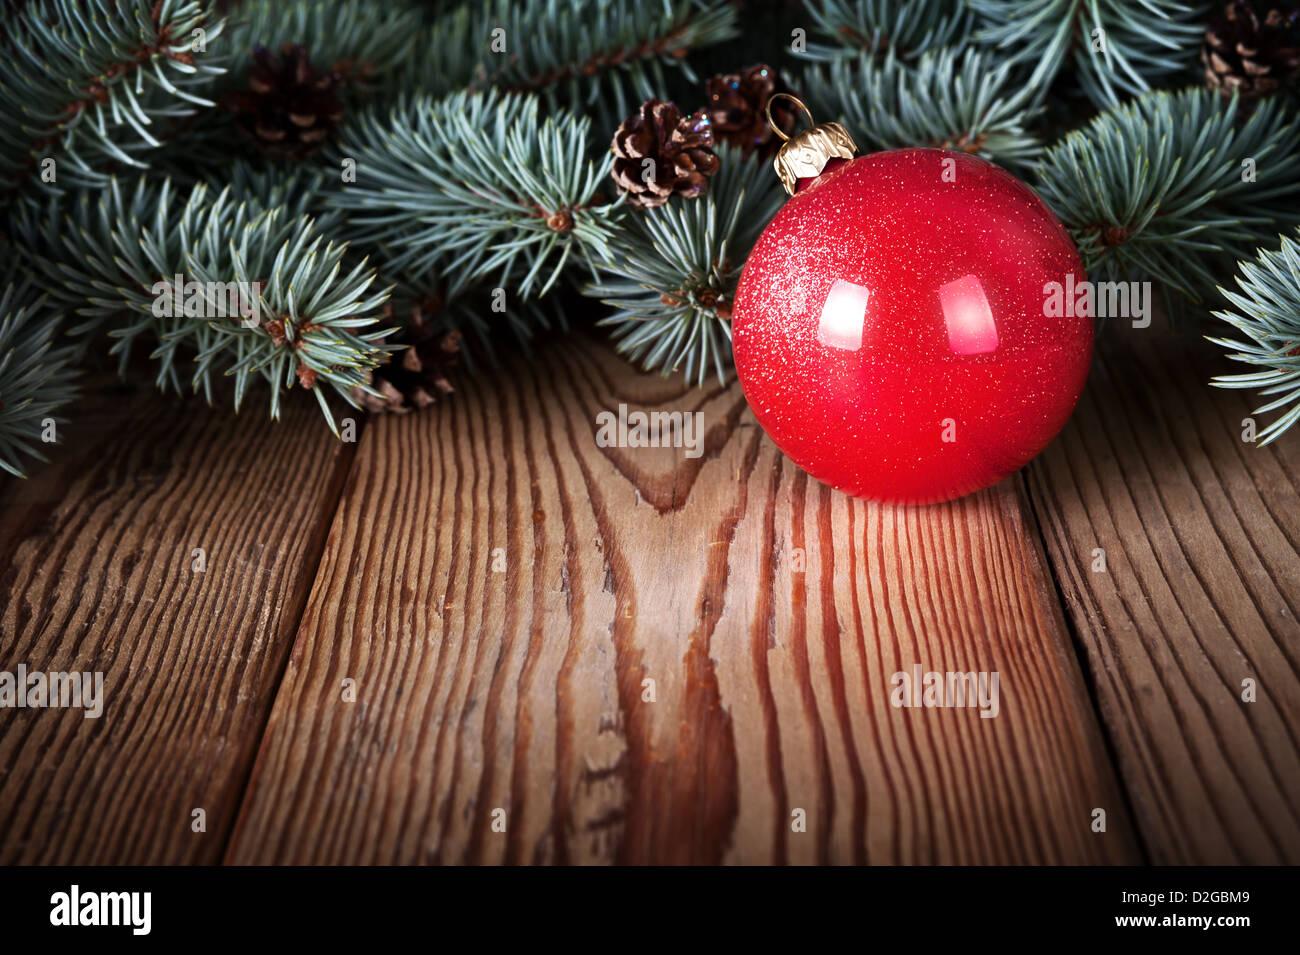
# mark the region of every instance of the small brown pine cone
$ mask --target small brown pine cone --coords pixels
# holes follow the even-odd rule
[[[708,178],[717,170],[719,163],[713,151],[713,138],[708,118],[703,110],[684,117],[673,103],[651,99],[620,125],[613,138],[611,149],[615,156],[611,175],[621,191],[628,194],[630,203],[641,208],[652,208],[663,204],[674,194],[695,198],[704,191]]]
[[[319,73],[313,68],[308,51],[302,45],[284,44],[279,58],[263,47],[255,47],[253,65],[247,77],[248,89],[228,95],[222,105],[235,114],[237,127],[265,154],[281,159],[303,159],[319,150],[343,120],[344,106],[338,95],[344,78],[339,72]]]
[[[1300,2],[1289,0],[1253,3],[1248,0],[1230,0],[1210,19],[1201,53],[1207,85],[1229,97],[1235,89],[1242,100],[1249,101],[1276,91],[1296,78],[1300,67]]]
[[[766,157],[773,156],[782,143],[769,124],[765,112],[769,98],[775,94],[793,92],[780,78],[777,71],[762,62],[735,73],[714,76],[707,81],[708,110],[716,140],[738,147],[747,155],[756,150]],[[772,103],[772,118],[786,135],[791,133],[797,120],[797,108],[790,100],[780,99]]]
[[[434,332],[424,313],[438,310],[437,301],[430,300],[413,307],[403,335],[407,346],[392,354],[388,363],[374,371],[370,383],[382,396],[377,397],[358,388],[353,388],[352,395],[361,407],[368,412],[405,414],[434,404],[438,398],[454,392],[448,376],[458,362],[462,334],[457,331]]]

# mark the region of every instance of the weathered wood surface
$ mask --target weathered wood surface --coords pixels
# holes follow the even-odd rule
[[[281,426],[101,385],[76,409],[54,463],[29,482],[0,481],[0,666],[106,672],[106,714],[86,721],[77,710],[0,710],[0,862],[984,862],[1300,862],[1299,450],[1292,435],[1264,450],[1240,441],[1250,397],[1204,387],[1225,365],[1210,347],[1129,333],[1104,338],[1087,394],[1064,436],[1020,479],[942,508],[882,508],[846,499],[800,474],[759,432],[736,387],[694,389],[630,372],[602,346],[587,341],[474,383],[432,413],[371,422],[355,455],[323,432],[309,403],[294,402]],[[596,447],[595,414],[619,407],[703,411],[706,451]],[[934,671],[999,671],[1001,711],[892,708],[890,676],[915,664]],[[1059,586],[1089,682],[1085,686],[1054,588]],[[1092,809],[1108,810],[1108,832],[1091,832]],[[191,809],[206,809],[207,833],[191,831]],[[205,548],[207,572],[191,571],[193,547]],[[1242,702],[1242,679],[1256,680],[1257,702]],[[792,811],[806,812],[807,832],[792,830]]]
[[[1207,344],[1119,326],[1104,336],[1085,397],[1062,437],[1029,470],[1029,483],[1051,557],[1134,808],[1135,822],[1152,861],[1163,863],[1299,863],[1300,859],[1300,460],[1300,433],[1293,432],[1264,449],[1241,440],[1254,396],[1206,387],[1213,374],[1240,371]],[[1242,701],[1246,678],[1257,683],[1257,702]],[[1093,570],[1097,547],[1105,552],[1105,572]]]
[[[372,421],[361,439],[225,857],[231,863],[678,862],[1129,862],[1140,858],[1018,478],[961,502],[927,509],[880,507],[852,501],[808,479],[781,456],[753,422],[737,387],[693,389],[631,372],[603,346],[581,342],[464,386],[452,401],[421,415]],[[693,460],[680,449],[600,448],[594,439],[596,413],[620,405],[703,412],[707,451]],[[998,671],[1001,715],[982,720],[975,709],[901,709],[890,706],[891,675],[917,664],[936,671]],[[1095,807],[1108,811],[1107,832],[1090,829]],[[792,829],[794,810],[806,812],[806,833]],[[493,831],[497,809],[504,810],[505,832]]]
[[[0,709],[0,863],[166,863],[219,861],[224,848],[354,446],[335,442],[307,402],[293,402],[278,427],[251,409],[241,415],[158,398],[147,385],[135,391],[98,383],[72,411],[54,460],[26,481],[5,480],[0,490],[0,669],[103,671],[105,703],[101,717],[87,720],[78,709]],[[194,808],[206,811],[206,833],[192,831]],[[194,572],[194,547],[205,550],[206,572]]]

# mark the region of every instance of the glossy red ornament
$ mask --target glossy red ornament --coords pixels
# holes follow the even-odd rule
[[[734,357],[745,396],[763,428],[790,458],[813,477],[850,494],[882,502],[927,503],[953,499],[995,483],[1020,468],[1041,451],[1064,426],[1081,392],[1091,360],[1094,320],[1086,316],[1048,317],[1047,298],[1055,282],[1066,296],[1086,278],[1076,249],[1059,221],[1035,193],[1010,174],[977,157],[934,149],[907,149],[831,161],[819,177],[804,180],[759,238],[744,267],[733,308]]]

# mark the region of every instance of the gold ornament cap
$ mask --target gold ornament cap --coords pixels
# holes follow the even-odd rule
[[[832,158],[854,159],[858,150],[847,130],[840,124],[833,122],[815,124],[811,112],[801,100],[789,93],[777,93],[768,98],[765,111],[769,125],[784,142],[774,159],[774,167],[781,182],[789,195],[795,194],[798,180],[819,176]],[[771,109],[773,101],[781,98],[790,100],[807,116],[811,127],[790,137],[772,120]]]

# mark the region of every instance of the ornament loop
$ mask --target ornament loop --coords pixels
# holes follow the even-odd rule
[[[790,137],[782,136],[786,141],[782,144],[773,161],[776,172],[788,194],[793,195],[797,190],[799,180],[815,178],[821,174],[832,159],[852,160],[856,154],[856,147],[847,130],[838,123],[828,122],[815,125]],[[793,97],[790,97],[808,113],[807,107]]]
[[[776,134],[782,140],[787,142],[791,139],[778,125],[773,119],[771,112],[773,101],[782,98],[787,99],[794,103],[808,118],[811,126],[815,122],[809,108],[802,101],[792,94],[781,92],[772,94],[768,99],[765,108],[765,113],[768,123]]]

